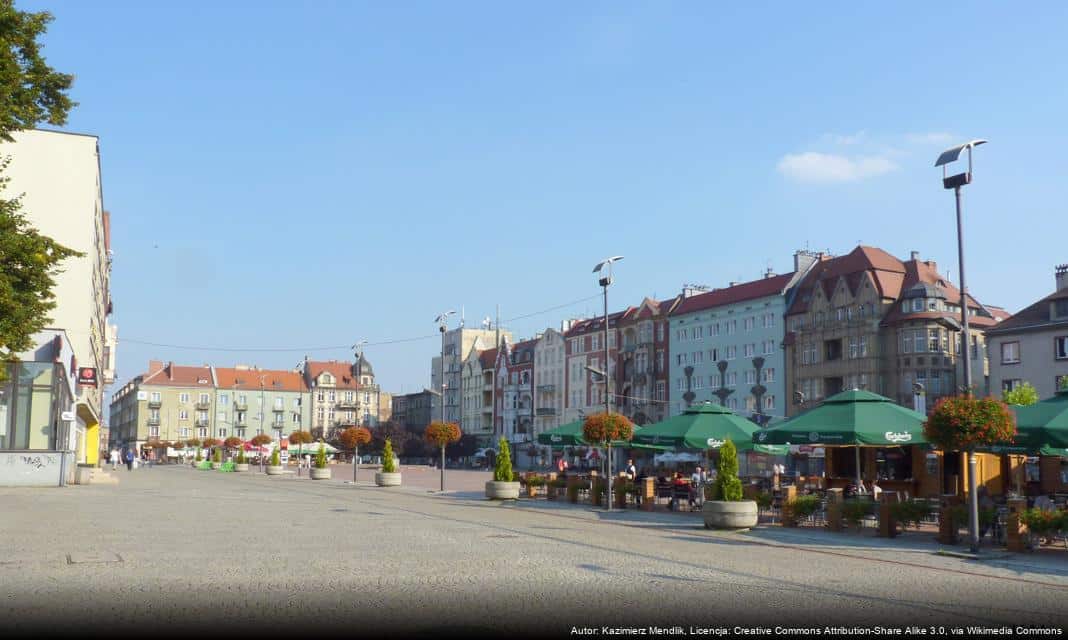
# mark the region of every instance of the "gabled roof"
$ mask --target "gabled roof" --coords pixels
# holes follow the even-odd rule
[[[899,301],[916,297],[936,297],[945,299],[947,303],[960,304],[960,290],[937,272],[936,264],[931,261],[910,260],[903,263],[906,270]],[[899,305],[895,305],[885,316],[884,322],[888,323],[913,319],[928,319],[944,317],[959,327],[959,314],[946,311],[931,311],[927,309],[917,312],[904,312]],[[998,319],[992,311],[980,303],[969,293],[967,297],[969,306],[981,310],[978,314],[969,316],[969,325],[981,328],[991,327],[998,324]]]
[[[260,389],[262,380],[262,385],[265,390],[298,392],[308,390],[301,373],[286,370],[248,369],[227,368],[217,367],[216,372],[220,389],[234,388],[247,390]]]
[[[679,303],[671,314],[673,316],[683,315],[717,307],[774,295],[781,295],[794,275],[792,272],[787,274],[773,276],[739,284],[722,289],[718,289],[686,298]]]
[[[1061,290],[1049,295],[1025,308],[1016,314],[1000,322],[997,326],[987,330],[987,335],[1007,334],[1022,331],[1037,330],[1045,328],[1068,327],[1068,318],[1051,319],[1050,306],[1055,300],[1068,299],[1068,290]]]
[[[145,374],[141,384],[148,385],[172,386],[210,389],[214,388],[214,380],[210,366],[186,366],[169,363],[153,374]]]
[[[482,351],[479,355],[479,360],[482,366],[483,370],[494,368],[497,356],[498,348],[493,348]]]
[[[885,251],[876,247],[858,246],[846,255],[830,258],[824,258],[817,262],[798,286],[798,294],[787,311],[787,315],[807,312],[812,295],[818,287],[826,298],[831,299],[840,280],[844,280],[851,293],[856,294],[866,271],[870,274],[881,297],[897,300],[900,296],[906,277],[905,264]]]
[[[323,372],[328,372],[335,378],[335,388],[342,389],[355,390],[359,388],[358,381],[353,375],[353,364],[345,361],[329,360],[331,361],[307,361],[306,370],[308,377],[304,384],[314,384]]]
[[[588,333],[594,331],[604,331],[603,316],[597,316],[592,318],[581,320],[575,323],[570,330],[565,333],[565,337],[571,337]],[[609,328],[614,327],[632,307],[628,307],[626,310],[609,314],[608,319]]]

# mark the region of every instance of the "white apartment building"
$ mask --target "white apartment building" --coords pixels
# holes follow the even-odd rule
[[[463,415],[462,394],[463,365],[472,350],[483,351],[492,348],[503,338],[512,338],[509,331],[495,329],[470,329],[462,326],[444,333],[444,389],[442,385],[441,370],[441,351],[431,359],[431,390],[435,392],[443,392],[445,421],[460,423]],[[441,398],[435,395],[433,399],[431,420],[441,420]]]
[[[535,344],[534,385],[535,414],[534,431],[534,442],[539,434],[563,424],[565,401],[565,374],[567,363],[565,338],[561,332],[550,328],[536,338]]]
[[[98,140],[97,136],[51,131],[29,130],[13,133],[14,142],[0,144],[0,154],[12,159],[4,173],[10,180],[3,192],[5,199],[22,195],[22,211],[33,227],[65,246],[86,254],[65,261],[55,279],[56,308],[52,312],[49,327],[64,331],[73,353],[77,377],[88,384],[78,384],[73,410],[75,420],[70,423],[68,442],[50,442],[50,449],[76,451],[78,463],[96,464],[100,450],[100,425],[103,415],[103,386],[113,378],[117,330],[106,322],[111,309],[110,286],[110,220],[103,208]],[[10,425],[0,423],[0,433]]]

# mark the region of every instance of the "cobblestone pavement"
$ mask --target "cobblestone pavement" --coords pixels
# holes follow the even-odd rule
[[[312,627],[419,634],[539,631],[559,638],[582,626],[671,626],[868,624],[1062,626],[1068,617],[1062,604],[1068,594],[1068,564],[1063,558],[993,554],[982,562],[938,555],[929,541],[905,537],[894,541],[764,527],[744,534],[705,531],[697,517],[637,512],[610,513],[554,502],[498,503],[478,499],[475,491],[438,495],[418,487],[384,488],[285,476],[197,471],[177,466],[116,472],[121,484],[47,489],[0,489],[0,542],[7,552],[0,558],[0,634],[48,628],[79,632],[150,624],[156,630],[273,631],[282,636]]]

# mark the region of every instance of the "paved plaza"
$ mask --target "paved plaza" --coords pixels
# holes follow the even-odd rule
[[[877,624],[934,626],[1064,626],[1068,585],[1068,553],[1014,555],[991,551],[980,561],[942,555],[928,536],[904,536],[891,541],[857,535],[763,527],[742,534],[705,531],[698,515],[631,511],[607,513],[578,505],[546,501],[490,502],[479,498],[486,472],[448,471],[450,494],[436,494],[437,470],[404,468],[406,487],[385,489],[370,486],[370,471],[353,487],[350,467],[335,467],[334,481],[248,473],[219,473],[167,466],[115,472],[121,483],[52,489],[0,488],[0,539],[6,551],[0,562],[0,633],[53,629],[79,632],[144,628],[230,633],[267,631],[297,637],[314,628],[436,636],[540,632],[559,638],[584,627]]]

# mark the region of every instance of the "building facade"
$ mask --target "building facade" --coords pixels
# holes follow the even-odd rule
[[[496,345],[500,339],[506,338],[511,339],[511,335],[508,331],[495,329],[470,329],[462,326],[444,333],[444,388],[443,386],[440,353],[431,359],[431,390],[436,392],[441,391],[444,404],[444,421],[459,423],[462,419],[463,410],[462,399],[463,388],[462,384],[463,364],[472,351],[483,351]],[[432,405],[434,420],[442,419],[440,399],[436,395]]]
[[[98,137],[51,131],[29,130],[13,133],[14,142],[0,144],[0,151],[12,159],[4,173],[9,179],[2,195],[6,199],[21,196],[23,213],[34,228],[65,246],[84,253],[81,257],[67,258],[54,278],[56,303],[48,327],[66,332],[64,342],[74,356],[76,381],[73,405],[60,412],[71,418],[63,429],[64,439],[52,441],[54,458],[60,451],[77,452],[72,462],[94,464],[99,460],[104,387],[113,376],[117,330],[107,324],[111,308],[110,284],[111,264],[109,214],[103,209]],[[25,441],[14,423],[0,424],[0,437],[10,445]],[[16,415],[10,398],[0,397],[8,416]]]
[[[461,382],[463,393],[462,399],[463,411],[460,425],[462,433],[489,438],[493,435],[493,394],[494,384],[493,379],[497,348],[480,351],[473,349],[464,361]]]
[[[431,421],[431,414],[433,406],[431,399],[433,395],[429,389],[419,392],[407,394],[393,394],[393,411],[392,420],[394,424],[400,425],[414,433],[422,434]]]
[[[511,444],[533,443],[534,405],[534,364],[535,340],[527,340],[511,345],[506,338],[497,352],[495,383],[495,421],[494,436],[506,438]]]
[[[767,424],[772,418],[785,416],[786,387],[785,356],[782,345],[785,334],[783,318],[788,298],[797,279],[797,270],[783,275],[768,273],[759,280],[741,283],[684,298],[671,316],[670,364],[672,368],[672,415],[678,415],[693,403],[716,402],[761,424]]]
[[[305,360],[302,373],[305,382],[309,389],[310,397],[311,429],[313,436],[331,438],[339,431],[357,425],[360,415],[360,387],[354,363],[333,360],[329,361],[311,361]]]
[[[1003,392],[1027,381],[1034,386],[1040,398],[1048,398],[1057,391],[1068,388],[1068,263],[1056,267],[1054,292],[986,331],[990,357],[990,394],[1000,397]]]
[[[534,348],[534,396],[535,402],[534,441],[538,440],[537,435],[561,425],[564,414],[566,389],[565,384],[566,356],[566,344],[564,335],[553,328],[549,328],[536,338]]]
[[[109,423],[111,448],[132,449],[139,453],[149,440],[170,441],[217,437],[213,416],[215,404],[216,386],[213,369],[209,366],[186,366],[154,360],[149,362],[148,371],[135,377],[112,395]]]
[[[931,409],[938,396],[954,394],[963,375],[960,353],[959,291],[938,273],[934,261],[921,261],[915,252],[908,261],[902,261],[879,248],[859,246],[848,254],[836,257],[818,255],[816,263],[800,283],[787,312],[786,356],[791,393],[787,409],[790,416],[840,391],[854,388],[869,389],[907,406]],[[973,384],[981,390],[985,388],[986,353],[983,329],[996,325],[1002,312],[982,305],[969,296],[969,319],[972,326]],[[922,396],[923,405],[918,404],[917,395]]]
[[[605,397],[607,392],[613,411],[617,407],[612,396],[619,387],[619,381],[615,379],[617,357],[618,323],[627,311],[608,314],[607,364],[605,360],[605,328],[603,316],[569,322],[565,335],[567,360],[565,374],[566,393],[564,423],[568,423],[605,410]],[[606,393],[604,380],[589,371],[587,367],[604,372],[606,367],[611,386]]]
[[[310,394],[301,371],[271,370],[244,365],[239,365],[233,368],[213,368],[217,382],[215,391],[214,436],[219,439],[235,436],[245,440],[259,434],[267,434],[277,441],[296,431],[309,430],[312,420]]]
[[[617,366],[620,373],[620,390],[617,399],[617,410],[627,415],[636,425],[645,425],[661,421],[670,416],[670,350],[670,315],[683,299],[682,295],[662,302],[647,298],[638,306],[629,310],[620,320],[619,325],[622,347],[619,351]]]

